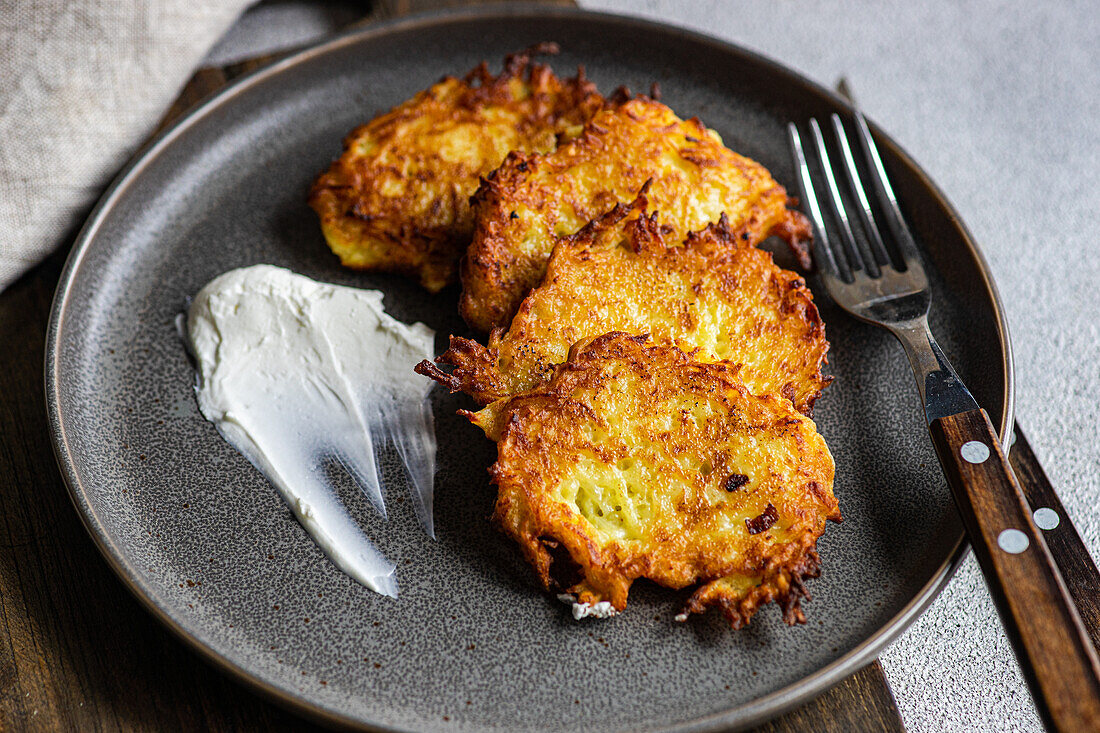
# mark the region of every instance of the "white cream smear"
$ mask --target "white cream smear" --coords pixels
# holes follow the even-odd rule
[[[433,356],[434,332],[423,324],[406,325],[384,313],[382,293],[321,283],[275,266],[261,265],[229,271],[207,284],[196,296],[186,317],[186,338],[198,368],[196,391],[201,414],[277,488],[304,528],[338,567],[366,587],[393,598],[398,594],[394,566],[377,550],[337,497],[325,468],[340,464],[360,486],[374,507],[385,517],[380,468],[375,457],[375,442],[391,441],[409,473],[415,511],[424,530],[434,538],[432,504],[436,446],[431,409],[427,397],[431,383],[412,372],[414,364]]]

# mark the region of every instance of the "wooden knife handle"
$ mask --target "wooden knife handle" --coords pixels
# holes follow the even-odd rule
[[[980,409],[934,420],[930,426],[931,436],[975,552],[1038,711],[1049,731],[1100,731],[1100,662],[1069,596],[1064,583],[1036,525],[1020,487],[1007,462],[987,413]]]
[[[1100,572],[1047,475],[1038,460],[1024,432],[1017,423],[1014,429],[1015,440],[1008,454],[1013,471],[1021,486],[1048,548],[1058,568],[1072,600],[1095,649],[1100,653]]]

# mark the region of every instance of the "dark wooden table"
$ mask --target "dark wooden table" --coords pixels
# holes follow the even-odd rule
[[[212,668],[143,610],[99,555],[72,506],[55,463],[47,428],[43,378],[44,340],[50,304],[68,249],[67,245],[0,295],[0,341],[6,354],[0,373],[0,662],[0,730],[304,730],[311,724],[272,704]],[[880,665],[876,661],[808,704],[761,727],[762,731],[904,731]],[[198,72],[165,119],[165,124],[233,78],[271,60],[261,59],[222,69],[205,69]],[[474,4],[460,0],[411,1],[375,3],[368,21],[436,7]]]

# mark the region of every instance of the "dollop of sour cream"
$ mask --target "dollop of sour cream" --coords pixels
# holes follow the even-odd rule
[[[412,372],[414,364],[433,355],[434,332],[420,322],[409,327],[384,313],[381,292],[323,284],[274,265],[261,265],[229,271],[207,284],[195,297],[186,316],[186,339],[197,366],[196,396],[202,415],[277,488],[304,528],[338,567],[362,584],[384,595],[397,597],[396,569],[374,546],[335,495],[329,475],[338,466],[354,478],[377,510],[385,517],[380,470],[375,457],[374,443],[391,440],[408,471],[417,515],[425,531],[434,538],[432,503],[436,446],[431,410],[427,399],[430,383]]]

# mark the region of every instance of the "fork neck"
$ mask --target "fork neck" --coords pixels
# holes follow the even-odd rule
[[[926,314],[910,320],[891,324],[888,328],[901,342],[912,366],[928,424],[939,418],[979,408],[976,401],[957,374],[935,340],[929,328]]]

